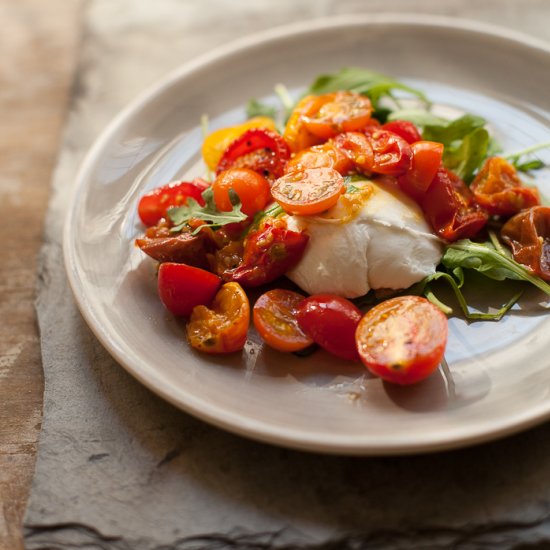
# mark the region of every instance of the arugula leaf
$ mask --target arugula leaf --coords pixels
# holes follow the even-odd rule
[[[416,109],[399,109],[401,110],[392,111],[387,118],[389,121],[394,120],[407,120],[420,127],[433,126],[431,127],[443,126],[449,123],[449,121],[435,115],[428,110]]]
[[[477,129],[482,128],[486,125],[486,119],[475,115],[465,114],[453,120],[448,121],[444,121],[438,124],[429,124],[425,126],[422,134],[424,139],[430,141],[436,141],[442,143],[446,146],[451,146],[456,140],[461,140],[469,134]]]
[[[255,99],[250,99],[246,107],[246,114],[248,119],[260,116],[266,116],[271,118],[275,118],[277,114],[277,108],[271,105],[266,104],[259,101]]]
[[[472,180],[475,171],[481,166],[487,155],[490,138],[488,132],[483,128],[478,128],[465,136],[457,145],[448,147],[444,152],[443,161],[446,167],[454,171],[463,181],[468,182]]]
[[[232,210],[228,212],[221,212],[216,207],[212,188],[208,187],[202,194],[205,204],[203,207],[195,200],[191,198],[187,198],[187,204],[179,207],[170,208],[166,213],[174,225],[171,229],[172,233],[182,231],[191,218],[207,221],[209,227],[215,229],[227,224],[246,220],[247,216],[241,210],[241,202],[236,192],[232,189],[229,190],[229,195],[232,205]],[[193,235],[197,233],[204,227],[200,226],[193,231]]]
[[[524,158],[541,149],[550,148],[550,142],[543,142],[514,153],[505,156],[504,158],[510,161],[513,166],[519,171],[524,172],[541,169],[545,167],[546,165],[541,159],[523,160]]]

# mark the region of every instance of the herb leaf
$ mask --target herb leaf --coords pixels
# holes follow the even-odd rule
[[[510,161],[513,166],[519,171],[526,172],[533,170],[537,170],[545,167],[546,165],[541,159],[523,160],[524,158],[541,149],[550,148],[550,142],[543,142],[527,148],[512,154],[507,155],[503,157]]]
[[[277,116],[277,108],[273,106],[266,103],[263,103],[255,99],[250,99],[247,104],[246,109],[246,114],[248,119],[260,116],[264,116],[274,118]]]
[[[246,220],[247,216],[241,210],[241,202],[236,192],[231,189],[229,195],[232,205],[232,210],[228,212],[222,212],[218,210],[215,204],[212,188],[208,187],[202,194],[205,204],[203,207],[195,200],[191,198],[187,198],[187,204],[179,207],[170,208],[166,213],[174,225],[171,229],[172,233],[182,231],[191,218],[202,220],[207,222],[209,227],[215,229],[227,224]],[[194,234],[201,230],[202,225],[193,232]]]
[[[446,167],[454,171],[460,178],[466,182],[471,181],[475,172],[481,165],[486,158],[490,139],[488,132],[483,128],[478,128],[465,136],[458,144],[449,146],[445,151],[443,157],[443,161]]]

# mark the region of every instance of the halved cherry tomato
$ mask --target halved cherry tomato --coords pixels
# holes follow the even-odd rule
[[[307,298],[298,305],[297,314],[298,323],[303,332],[322,348],[334,355],[347,360],[359,360],[355,342],[355,332],[362,316],[361,311],[350,301],[342,297],[330,294],[317,294]]]
[[[334,168],[322,168],[313,168],[289,173],[275,181],[271,189],[272,196],[282,207],[285,211],[292,214],[311,215],[320,213],[335,205],[341,194],[345,192],[344,178]]]
[[[401,189],[412,198],[418,201],[425,193],[429,187],[441,165],[443,155],[444,147],[442,143],[427,141],[417,141],[411,144],[412,154],[411,164],[409,170],[403,175],[399,177],[398,182]]]
[[[263,128],[274,131],[276,130],[276,125],[274,120],[268,117],[262,116],[252,118],[241,124],[230,127],[217,130],[208,135],[204,141],[202,147],[202,155],[205,162],[211,170],[216,170],[221,158],[227,147],[249,129],[254,128]]]
[[[412,151],[410,146],[405,140],[395,133],[375,127],[369,126],[364,131],[372,147],[374,158],[371,170],[376,173],[397,176],[404,174],[409,169],[412,157]]]
[[[374,155],[373,148],[370,141],[365,134],[357,132],[346,132],[337,136],[334,140],[335,146],[347,156],[356,168],[362,172],[370,173],[373,168],[374,162]]]
[[[354,167],[353,163],[343,151],[331,140],[323,144],[310,147],[295,154],[288,162],[285,169],[286,173],[312,168],[323,168],[321,167],[333,168],[342,175],[348,174]]]
[[[180,206],[186,203],[188,197],[195,199],[199,204],[204,205],[204,201],[201,194],[210,184],[200,178],[197,178],[191,182],[172,182],[153,190],[141,197],[138,206],[138,214],[142,222],[148,227],[153,226],[159,222],[161,218],[165,217],[168,209],[175,206]]]
[[[290,156],[290,150],[287,144],[279,134],[270,130],[255,128],[247,131],[230,144],[224,152],[217,166],[217,174],[234,167],[248,168],[257,172],[268,179],[275,179],[283,174],[286,163]]]
[[[324,140],[313,134],[308,130],[303,119],[318,112],[324,101],[319,96],[309,95],[301,99],[295,107],[288,120],[283,135],[284,140],[289,146],[292,152],[297,152],[303,149],[322,143]]]
[[[301,350],[313,344],[313,340],[305,335],[298,325],[296,316],[298,304],[304,300],[304,296],[296,292],[280,289],[273,289],[260,296],[253,307],[253,321],[256,329],[264,341],[273,348],[284,352],[293,352]]]
[[[221,284],[221,279],[212,273],[202,269],[184,264],[167,262],[160,265],[158,273],[158,290],[161,301],[170,312],[177,316],[189,316],[196,305],[210,305]]]
[[[224,280],[236,281],[247,287],[256,287],[272,281],[280,277],[297,264],[302,257],[309,238],[308,234],[288,230],[284,223],[275,220],[266,222],[262,227],[250,233],[245,240],[242,261],[236,269],[230,269],[222,271],[221,275]]]
[[[319,96],[319,107],[316,112],[302,115],[305,126],[310,133],[322,139],[328,139],[333,137],[342,132],[355,131],[365,128],[369,123],[372,111],[372,106],[369,98],[354,92],[348,91],[340,91],[332,93],[326,94]]]
[[[381,127],[382,129],[387,130],[396,134],[402,138],[410,144],[422,140],[422,136],[417,128],[412,122],[404,120],[396,120],[385,123]]]
[[[511,216],[526,208],[540,204],[539,194],[536,188],[524,187],[514,166],[501,157],[492,157],[487,159],[470,186],[476,202],[485,208],[491,215]]]
[[[486,224],[488,219],[488,214],[474,202],[472,194],[465,184],[458,176],[444,168],[440,168],[427,191],[419,203],[428,221],[434,230],[440,237],[449,241],[454,241],[458,239],[474,237]]]
[[[241,202],[241,210],[248,216],[252,216],[265,207],[271,199],[270,187],[268,181],[262,176],[253,170],[246,168],[231,168],[218,175],[212,186],[215,204],[219,210],[224,212],[232,210],[232,204],[230,199],[229,190],[232,189],[236,192]]]
[[[223,285],[216,295],[210,308],[203,305],[198,305],[193,309],[190,320],[186,328],[188,340],[192,347],[200,351],[213,354],[222,354],[235,352],[241,350],[246,342],[248,328],[250,320],[250,307],[247,295],[238,283],[231,282]]]
[[[438,308],[422,297],[416,296],[402,296],[387,300],[375,306],[365,314],[358,325],[356,332],[357,348],[362,361],[371,372],[389,382],[403,385],[416,383],[430,375],[439,365],[443,357],[447,340],[448,330],[447,318]]]
[[[501,235],[503,239],[512,249],[514,259],[525,266],[535,274],[550,282],[550,207],[542,206],[535,206],[519,213],[508,220],[501,229]]]

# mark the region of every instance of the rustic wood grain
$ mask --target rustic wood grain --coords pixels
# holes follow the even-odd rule
[[[0,224],[2,228],[3,252],[0,264],[0,413],[0,550],[18,550],[23,548],[20,526],[35,463],[36,445],[41,420],[43,381],[38,334],[34,309],[37,255],[40,247],[52,172],[55,162],[68,102],[78,43],[82,5],[82,0],[0,0],[0,21],[2,25],[2,56],[0,64]]]

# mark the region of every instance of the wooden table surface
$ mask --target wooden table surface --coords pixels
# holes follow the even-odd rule
[[[22,550],[21,523],[32,478],[41,419],[43,383],[38,332],[34,307],[37,258],[41,245],[44,219],[50,190],[50,182],[61,138],[78,50],[83,4],[82,0],[0,0],[0,21],[2,25],[2,57],[0,64],[0,213],[3,244],[3,258],[0,264],[0,414],[0,550]]]

